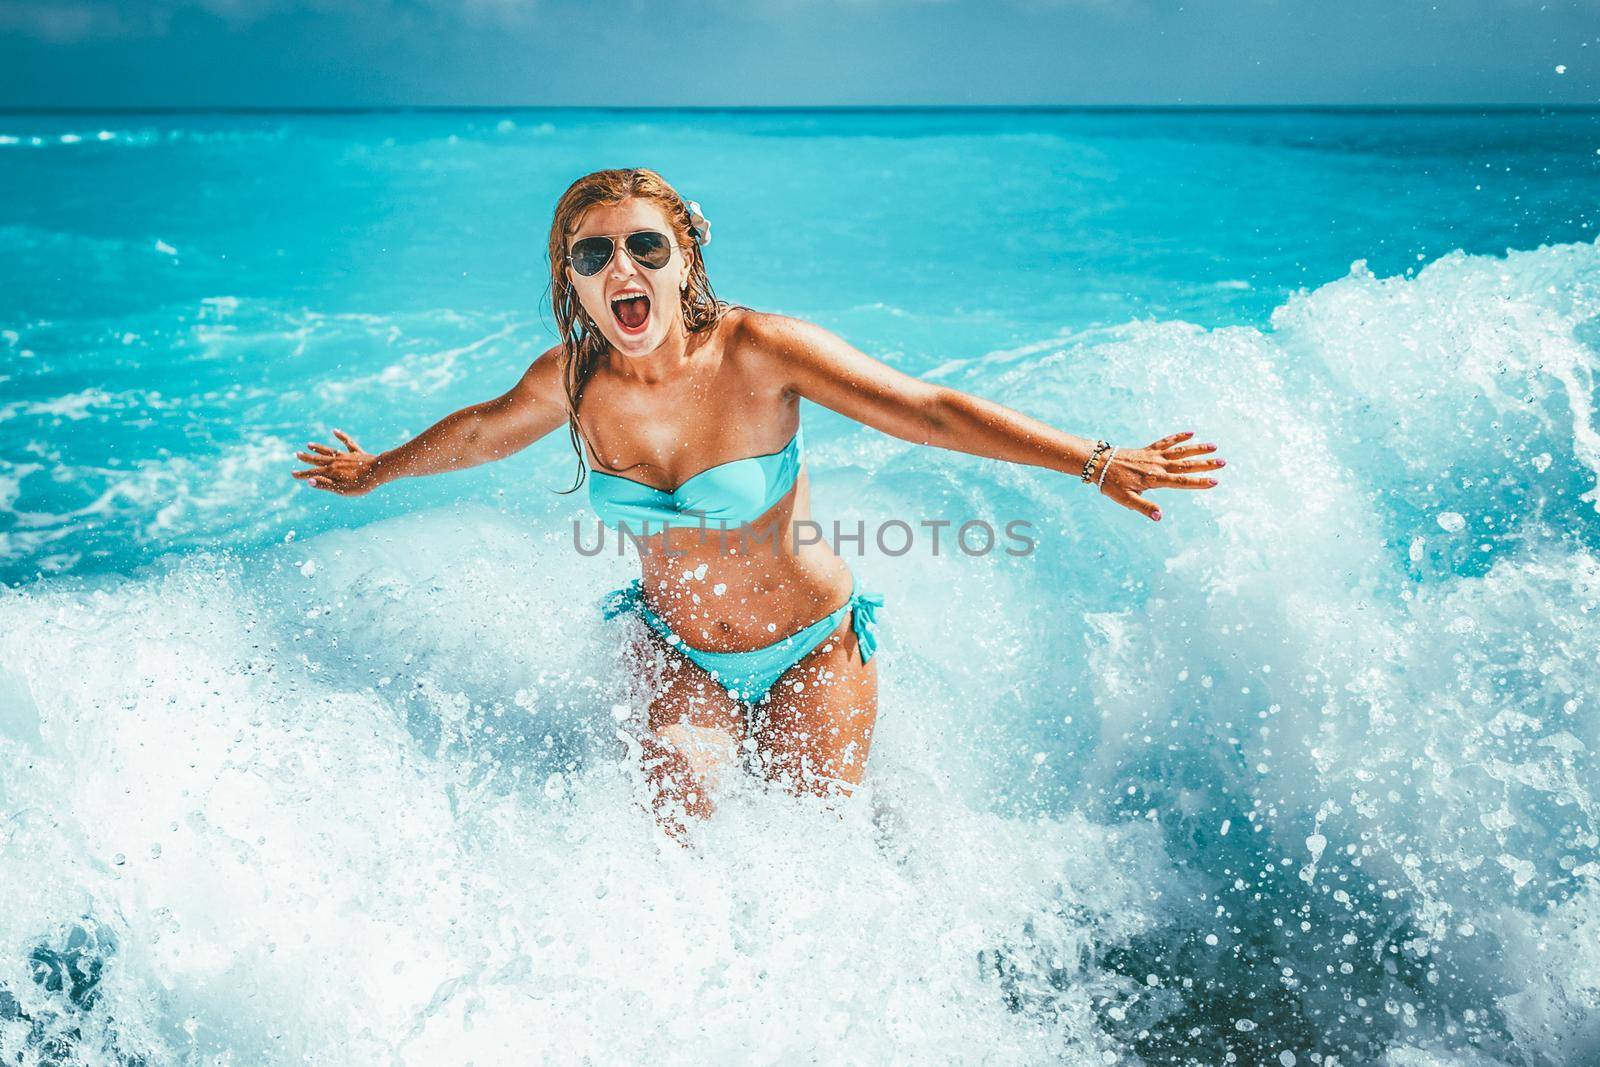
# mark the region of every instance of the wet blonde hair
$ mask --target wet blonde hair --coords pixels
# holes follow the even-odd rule
[[[586,211],[597,205],[613,205],[634,197],[659,205],[673,231],[672,235],[689,264],[687,286],[680,296],[681,316],[686,332],[693,334],[713,327],[731,306],[717,299],[711,287],[700,246],[692,235],[690,215],[684,199],[660,174],[645,167],[598,170],[574,181],[557,201],[549,234],[550,296],[563,351],[562,368],[571,440],[579,459],[579,472],[570,493],[582,486],[587,470],[578,413],[584,391],[610,347],[608,341],[587,314],[567,273],[567,242]]]

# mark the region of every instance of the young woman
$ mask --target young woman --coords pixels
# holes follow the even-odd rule
[[[630,657],[649,712],[639,740],[660,821],[677,834],[686,815],[708,815],[720,773],[737,759],[800,792],[848,791],[862,780],[876,716],[876,611],[882,599],[858,588],[847,564],[823,542],[789,535],[811,516],[798,404],[802,397],[903,440],[1046,469],[1089,482],[1110,500],[1158,521],[1161,513],[1143,494],[1152,488],[1207,489],[1217,482],[1204,474],[1224,466],[1212,444],[1191,443],[1192,431],[1168,435],[1144,448],[1122,449],[1071,435],[995,403],[910,377],[864,354],[820,326],[721,302],[713,294],[700,248],[710,237],[706,219],[651,169],[597,171],[574,182],[556,205],[549,241],[552,302],[562,340],[537,358],[510,392],[456,412],[394,449],[373,456],[338,429],[345,451],[314,442],[296,456],[310,467],[293,473],[319,490],[359,495],[395,479],[464,468],[511,455],[566,424],[599,518],[640,534],[642,579],[610,596],[606,615],[635,615]]]

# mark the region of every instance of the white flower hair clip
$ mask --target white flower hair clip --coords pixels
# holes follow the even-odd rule
[[[689,214],[691,222],[691,234],[699,245],[704,246],[709,244],[711,240],[711,225],[709,221],[702,213],[698,202],[691,200],[683,200],[684,204]]]

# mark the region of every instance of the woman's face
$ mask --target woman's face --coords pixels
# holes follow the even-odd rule
[[[662,209],[653,201],[631,198],[613,205],[598,204],[587,210],[565,242],[569,253],[574,242],[590,236],[609,236],[616,244],[607,267],[586,278],[567,265],[567,275],[588,315],[616,351],[627,356],[649,356],[670,337],[682,335],[681,291],[689,276],[690,266]],[[642,230],[653,230],[667,236],[672,246],[671,260],[656,271],[637,264],[622,245],[627,235]]]

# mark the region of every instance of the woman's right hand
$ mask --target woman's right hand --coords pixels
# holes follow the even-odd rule
[[[376,464],[378,457],[366,452],[351,438],[340,430],[334,428],[333,433],[348,449],[343,452],[317,442],[309,443],[306,450],[296,453],[296,458],[312,465],[309,469],[293,471],[293,477],[306,479],[313,487],[347,495],[363,495],[381,484],[377,476]]]

